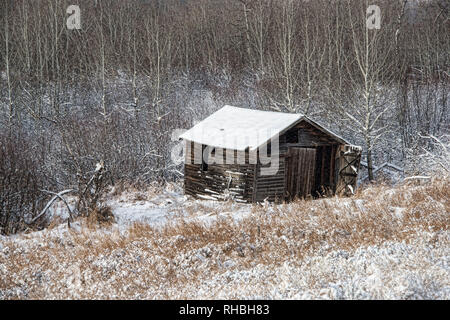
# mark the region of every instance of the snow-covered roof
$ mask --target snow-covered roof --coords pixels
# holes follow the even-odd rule
[[[219,148],[230,149],[242,151],[247,149],[254,150],[261,146],[293,126],[301,120],[305,120],[335,138],[336,140],[347,143],[345,140],[319,125],[313,121],[300,114],[273,112],[242,108],[226,105],[181,135],[180,138],[202,144]]]

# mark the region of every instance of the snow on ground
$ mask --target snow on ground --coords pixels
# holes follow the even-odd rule
[[[82,221],[74,222],[69,230],[65,222],[52,228],[26,234],[0,237],[0,299],[20,298],[25,299],[97,298],[104,299],[313,299],[450,299],[450,246],[448,181],[444,180],[428,186],[368,189],[360,196],[352,198],[335,198],[278,205],[264,203],[255,205],[197,200],[184,196],[180,187],[173,185],[161,190],[129,190],[116,195],[111,190],[106,203],[111,207],[117,223],[109,227],[84,226]],[[187,224],[158,232],[155,228],[146,229],[146,225],[157,227],[183,220]],[[53,213],[64,217],[64,208],[53,208]],[[223,224],[213,224],[221,217],[225,218]],[[206,228],[197,226],[198,221],[205,224]]]
[[[229,299],[245,297],[247,299],[450,299],[450,253],[447,247],[433,246],[430,242],[433,237],[431,234],[423,234],[424,239],[417,239],[410,244],[394,242],[388,242],[380,246],[362,247],[353,252],[342,250],[335,250],[323,256],[319,255],[307,257],[302,261],[286,261],[281,267],[275,267],[260,265],[245,269],[232,269],[200,282],[197,292],[185,292],[186,295],[193,294],[195,298],[204,299],[210,298],[212,293],[216,299]],[[441,235],[446,238],[448,243],[450,233]]]
[[[232,217],[237,221],[249,215],[251,210],[251,205],[247,204],[234,203],[230,203],[228,210],[224,211],[222,205],[219,211],[213,210],[219,206],[216,200],[196,200],[184,195],[182,189],[178,186],[174,185],[170,185],[157,193],[144,193],[124,192],[118,197],[109,197],[107,203],[112,210],[118,225],[125,228],[132,224],[137,222],[144,223],[148,223],[154,226],[162,226],[172,218],[178,218],[183,217],[188,221],[193,220],[202,221],[206,223],[213,221],[219,217]]]
[[[116,249],[105,255],[88,255],[85,262],[79,261],[60,262],[56,258],[46,257],[41,260],[55,259],[51,267],[44,269],[36,261],[25,269],[11,273],[7,261],[0,262],[0,275],[14,285],[5,286],[0,279],[0,299],[18,298],[71,299],[86,298],[115,299],[320,299],[450,299],[449,232],[422,234],[409,243],[399,242],[387,242],[381,245],[364,246],[354,250],[334,250],[326,254],[316,254],[300,260],[289,257],[277,264],[268,265],[255,262],[249,265],[242,265],[238,256],[225,257],[218,253],[217,247],[209,245],[192,252],[178,253],[170,260],[149,251],[150,243],[135,241],[129,247]],[[14,249],[0,248],[0,260],[19,254],[25,256],[45,246],[34,238],[32,244],[26,241]],[[68,238],[60,240],[68,252],[76,245]],[[176,268],[175,275],[170,276],[171,268]],[[52,247],[58,245],[50,241]]]
[[[224,207],[223,202],[211,200],[194,199],[185,195],[181,186],[177,184],[168,184],[164,189],[140,191],[133,190],[123,192],[117,196],[114,195],[114,188],[106,197],[106,204],[112,209],[118,228],[125,229],[134,223],[147,223],[153,226],[162,226],[173,219],[179,218],[183,218],[187,221],[201,221],[207,223],[214,221],[219,217],[226,218],[231,217],[237,222],[251,215],[252,205],[230,201]],[[354,204],[362,213],[366,210],[364,204],[366,200],[362,199],[351,200],[350,198],[343,198],[339,200],[339,207],[334,209],[335,214],[342,214],[342,208],[350,208]],[[50,209],[48,214],[52,217],[57,216],[67,221],[68,215],[66,206],[61,202],[56,202]],[[396,217],[401,218],[404,208],[393,206],[389,206],[390,212]],[[273,209],[273,204],[266,202],[261,204],[270,213]],[[383,192],[385,197],[392,197],[396,193],[389,189]],[[75,198],[68,198],[68,202],[72,209],[75,207]],[[333,200],[327,199],[315,200],[329,202],[332,207],[334,204]]]

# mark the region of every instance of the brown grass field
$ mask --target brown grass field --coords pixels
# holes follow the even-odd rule
[[[448,177],[440,177],[423,184],[406,183],[395,187],[375,185],[360,190],[351,198],[332,198],[275,205],[266,203],[246,206],[251,213],[241,220],[220,217],[210,223],[194,219],[185,219],[200,208],[212,216],[231,209],[232,201],[219,203],[214,207],[202,206],[201,202],[186,204],[179,210],[186,213],[170,220],[161,228],[137,222],[125,230],[121,230],[114,225],[99,225],[94,221],[79,220],[79,228],[68,229],[66,223],[41,231],[0,238],[0,299],[213,299],[217,298],[322,299],[450,299],[449,259],[450,191]]]

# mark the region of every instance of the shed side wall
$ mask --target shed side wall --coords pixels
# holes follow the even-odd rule
[[[196,198],[216,200],[224,200],[230,196],[239,202],[251,202],[253,195],[253,187],[255,164],[248,164],[248,153],[246,164],[237,164],[235,160],[233,164],[225,164],[225,159],[222,164],[208,164],[207,170],[202,170],[201,160],[201,156],[202,145],[190,141],[186,141],[186,150],[184,186],[185,193]],[[234,155],[236,161],[237,152],[231,151]],[[227,150],[223,150],[224,158]],[[196,157],[194,162],[194,149]]]

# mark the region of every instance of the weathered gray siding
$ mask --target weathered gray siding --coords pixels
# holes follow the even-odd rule
[[[255,187],[256,192],[253,197],[253,202],[261,202],[266,199],[269,201],[284,201],[285,195],[285,158],[287,151],[286,142],[285,144],[286,139],[285,135],[281,135],[279,139],[279,169],[275,174],[271,175],[261,175],[261,167],[268,167],[269,165],[264,166],[258,163],[256,172],[257,172]],[[276,157],[276,154],[271,155]]]
[[[246,202],[251,202],[253,193],[255,164],[209,164],[207,170],[202,170],[202,164],[194,164],[194,149],[199,148],[201,149],[201,145],[187,142],[191,146],[186,148],[188,150],[185,162],[185,173],[184,183],[185,193],[198,198],[223,200],[230,196],[237,201]],[[198,158],[196,162],[201,162]],[[226,151],[224,149],[224,156]]]

